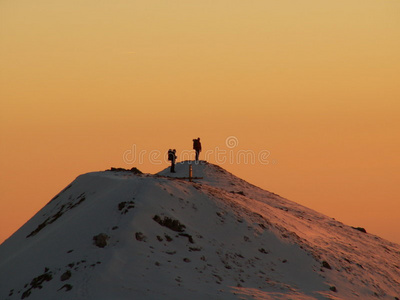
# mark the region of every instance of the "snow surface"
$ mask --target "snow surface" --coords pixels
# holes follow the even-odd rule
[[[109,171],[88,173],[80,176],[68,186],[13,235],[0,246],[0,299],[188,299],[395,299],[400,296],[400,246],[370,234],[362,232],[319,213],[252,185],[217,166],[206,162],[196,163],[188,161],[176,165],[177,173],[171,174],[168,168],[155,175],[148,174],[138,175],[128,171]],[[103,233],[108,237],[106,246],[102,248],[94,243],[93,237]],[[189,164],[193,169],[193,176],[203,177],[192,182],[178,177],[188,177]],[[173,227],[166,227],[165,219],[176,220]]]

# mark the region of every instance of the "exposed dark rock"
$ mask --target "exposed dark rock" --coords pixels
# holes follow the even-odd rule
[[[61,281],[65,281],[71,278],[72,274],[71,275],[71,271],[67,270],[69,271],[67,271],[61,275],[60,279]]]
[[[180,223],[180,221],[172,219],[168,217],[164,217],[164,219],[161,219],[161,217],[157,215],[156,214],[153,218],[154,222],[155,221],[162,226],[164,226],[174,231],[179,232],[183,232],[186,227],[186,226]]]
[[[121,214],[125,214],[131,209],[135,207],[135,203],[132,201],[128,201],[130,202],[121,202],[118,204],[118,208],[120,212],[121,210]]]
[[[367,233],[366,229],[361,227],[351,227],[354,229],[364,233]]]
[[[31,284],[30,282],[31,287],[22,294],[21,299],[23,299],[29,297],[31,294],[33,289],[39,289],[43,288],[42,284],[47,281],[49,281],[53,279],[52,273],[50,272],[45,272],[45,273],[36,277],[32,279]],[[27,287],[27,285],[24,286]]]
[[[48,225],[53,223],[59,218],[66,212],[74,208],[86,200],[85,193],[82,193],[82,194],[78,196],[75,203],[71,202],[66,205],[65,204],[61,206],[59,210],[52,216],[48,217],[45,221],[38,225],[37,228],[28,235],[27,234],[27,238],[34,236],[38,233]]]
[[[104,233],[101,233],[93,237],[94,244],[98,247],[103,248],[106,246],[107,246],[109,237],[108,235]]]
[[[65,285],[61,287],[58,291],[61,291],[59,290],[65,289],[65,291],[69,291],[73,288],[72,285],[68,284],[65,284]]]
[[[21,299],[24,299],[30,296],[31,294],[31,289],[30,289],[26,291],[22,294]]]
[[[182,236],[187,237],[190,243],[194,243],[193,237],[189,234],[185,233],[181,233],[178,235]]]
[[[234,191],[230,191],[230,193],[235,194],[239,194],[243,196],[245,196],[245,193],[242,191],[237,191],[239,192]],[[236,184],[231,184],[234,185]]]
[[[328,262],[324,261],[322,263],[322,267],[329,269],[331,269],[331,267]]]
[[[118,168],[112,167],[108,170],[107,171],[119,172],[117,171],[130,171],[128,169],[122,168]]]
[[[331,291],[336,292],[337,292],[337,288],[335,286],[331,286],[330,289]]]
[[[134,167],[129,170],[135,174],[143,174],[143,172],[142,172],[138,169],[135,167]]]
[[[118,204],[118,209],[121,211],[124,207],[125,209],[126,203],[127,202],[121,202]]]
[[[261,249],[258,249],[258,251],[264,254],[268,254],[269,252],[263,248],[259,248]]]
[[[37,288],[41,287],[41,286],[45,281],[49,281],[52,280],[53,277],[51,273],[45,273],[33,279],[30,284],[32,288]]]
[[[119,168],[111,167],[108,171],[119,172],[123,171],[127,172],[131,172],[138,175],[143,174],[140,170],[135,167],[131,168],[132,169]]]
[[[62,190],[61,192],[51,199],[49,203],[55,200],[62,194],[67,190],[70,188],[71,188],[72,184],[69,185]]]
[[[143,233],[139,232],[136,232],[135,236],[136,238],[136,240],[140,241],[144,241],[144,242],[146,241],[146,237]]]
[[[200,247],[189,247],[189,251],[193,252],[197,251],[201,251],[203,249]]]
[[[78,196],[77,200],[78,200],[76,203],[72,204],[72,203],[67,206],[67,210],[66,211],[70,210],[70,209],[74,208],[80,204],[84,201],[86,200],[85,193],[83,193],[79,196]]]
[[[217,278],[217,279],[216,283],[220,284],[223,280],[222,277],[216,274],[212,274],[213,276]]]

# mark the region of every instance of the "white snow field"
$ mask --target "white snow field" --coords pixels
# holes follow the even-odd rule
[[[0,246],[0,299],[58,300],[65,299],[121,300],[142,299],[302,299],[398,299],[400,295],[400,246],[370,234],[343,224],[333,219],[250,184],[218,166],[203,161],[197,164],[192,161],[177,164],[173,177],[187,177],[190,164],[193,169],[193,176],[204,178],[191,181],[172,177],[168,168],[157,174],[138,174],[128,171],[103,171],[81,175],[54,198],[30,220]]]

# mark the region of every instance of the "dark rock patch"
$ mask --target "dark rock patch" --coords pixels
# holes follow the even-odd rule
[[[326,268],[327,269],[332,269],[329,263],[325,261],[322,262],[322,267]]]
[[[58,291],[65,289],[65,291],[69,291],[73,288],[72,285],[68,284],[65,284],[65,285],[61,287]]]
[[[62,190],[61,192],[51,199],[49,203],[53,202],[55,200],[62,194],[67,190],[72,187],[72,184],[69,185]]]
[[[60,279],[61,281],[65,281],[71,278],[72,274],[71,275],[71,271],[67,270],[69,271],[67,271],[61,275]]]
[[[200,251],[203,249],[200,247],[189,247],[189,251],[191,252]]]
[[[133,174],[140,175],[144,173],[140,171],[140,170],[135,167],[131,168],[132,169],[118,168],[112,167],[108,170],[105,171],[120,172],[132,172]]]
[[[161,217],[157,215],[156,214],[153,218],[154,222],[155,221],[162,226],[166,227],[174,231],[178,232],[182,232],[185,230],[186,226],[180,223],[180,221],[168,217],[164,217],[164,219],[161,219]]]
[[[234,194],[238,194],[244,196],[245,196],[245,193],[242,191],[237,191],[239,192],[234,191],[230,191],[230,193]],[[235,185],[234,183],[233,185]]]
[[[194,242],[193,237],[189,234],[185,233],[181,233],[178,235],[183,236],[188,238],[189,242],[193,244]]]
[[[135,207],[135,203],[132,201],[128,201],[130,202],[120,202],[118,205],[118,210],[121,211],[121,214],[125,214],[131,209]]]
[[[38,233],[48,225],[53,223],[59,218],[66,212],[76,207],[84,201],[86,200],[85,193],[82,193],[82,194],[78,196],[75,203],[71,202],[66,205],[65,204],[61,206],[59,210],[53,215],[49,217],[43,222],[37,226],[37,228],[30,233],[27,237],[28,238],[32,236],[34,236]]]
[[[141,241],[147,242],[146,241],[146,236],[141,232],[136,232],[135,236],[136,240]]]
[[[26,291],[22,294],[21,299],[24,299],[30,296],[31,294],[31,289],[30,289]]]
[[[101,233],[93,237],[94,244],[98,247],[103,248],[108,245],[108,239],[110,238],[107,234],[103,233]]]
[[[263,229],[266,229],[266,226],[264,224],[260,223],[257,224]]]
[[[354,229],[364,233],[367,233],[366,229],[361,227],[351,227]]]
[[[32,280],[30,284],[30,288],[23,293],[21,299],[24,299],[30,296],[32,292],[33,289],[39,289],[43,288],[42,284],[45,282],[47,282],[53,279],[52,273],[50,272],[46,272],[32,279]],[[24,286],[27,287],[27,285]]]
[[[32,288],[42,288],[42,284],[46,281],[48,281],[52,280],[53,277],[51,273],[45,273],[33,279],[30,284]]]

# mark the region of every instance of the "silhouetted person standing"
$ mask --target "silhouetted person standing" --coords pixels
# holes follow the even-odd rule
[[[170,172],[172,173],[176,173],[175,170],[175,162],[177,157],[176,155],[176,151],[174,148],[173,150],[169,149],[168,152],[168,160],[172,161],[171,162]]]
[[[202,150],[201,145],[200,138],[196,138],[198,139],[193,139],[193,149],[194,149],[196,154],[195,159],[196,162],[200,161],[199,160],[199,154],[201,151]]]

